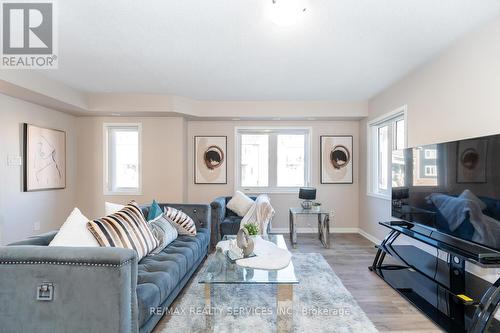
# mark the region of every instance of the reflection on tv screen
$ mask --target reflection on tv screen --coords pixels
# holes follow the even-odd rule
[[[492,136],[431,145],[395,151],[392,156],[392,213],[394,217],[428,226],[442,232],[500,251],[500,135]]]

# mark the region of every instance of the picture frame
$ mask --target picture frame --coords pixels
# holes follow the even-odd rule
[[[458,184],[487,183],[487,172],[488,140],[484,139],[474,139],[470,140],[464,140],[459,142],[457,146],[457,171],[456,180]]]
[[[26,123],[23,123],[23,192],[29,192],[66,189],[66,132],[61,130],[42,127]]]
[[[194,184],[227,184],[227,136],[194,136]]]
[[[320,137],[320,184],[353,184],[353,135],[324,135]]]

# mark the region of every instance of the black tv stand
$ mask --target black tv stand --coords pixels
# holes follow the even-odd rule
[[[500,332],[500,323],[493,316],[500,303],[500,278],[492,284],[466,271],[465,266],[466,261],[485,267],[500,267],[500,252],[495,251],[464,240],[453,237],[424,226],[404,221],[380,222],[381,225],[390,229],[389,233],[378,247],[377,253],[370,269],[445,331],[454,333],[459,332],[480,333],[489,331],[494,332]],[[412,245],[395,245],[394,242],[400,235],[404,235],[444,252],[446,257],[432,255],[416,246]],[[392,259],[390,263],[385,263],[388,254]]]

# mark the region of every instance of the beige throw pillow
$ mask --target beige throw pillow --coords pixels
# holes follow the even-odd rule
[[[88,222],[87,226],[102,247],[115,247],[132,249],[136,251],[138,255],[138,260],[140,260],[158,247],[159,243],[157,239],[152,234],[140,208],[135,201],[133,201],[119,211],[105,217]]]
[[[164,216],[172,222],[174,227],[177,229],[179,235],[196,236],[197,232],[195,223],[191,217],[181,211],[171,207],[165,207],[164,212]]]
[[[236,191],[236,192],[230,201],[228,202],[227,207],[229,209],[241,217],[245,216],[246,214],[250,209],[254,203],[254,200],[253,200],[249,197],[243,193],[239,191]]]

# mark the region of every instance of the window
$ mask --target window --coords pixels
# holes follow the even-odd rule
[[[434,165],[429,165],[425,166],[425,176],[430,177],[428,176],[433,177],[437,176],[437,167]]]
[[[268,135],[261,135],[243,134],[241,137],[241,185],[247,187],[268,187],[269,161],[269,140]]]
[[[141,194],[141,172],[140,168],[141,124],[104,124],[104,194],[132,194],[136,195]]]
[[[425,159],[436,159],[437,157],[437,150],[435,149],[425,149]]]
[[[437,146],[433,145],[426,149],[418,148],[414,149],[413,156],[413,176],[412,185],[416,187],[434,187],[438,186],[438,169],[437,165],[438,153]]]
[[[309,129],[293,129],[273,128],[269,129],[257,128],[237,128],[236,133],[237,151],[238,159],[236,165],[237,182],[239,189],[249,192],[269,192],[292,191],[299,187],[309,185]]]
[[[406,128],[405,121],[406,107],[402,107],[388,115],[373,121],[368,124],[368,160],[369,162],[368,175],[369,182],[368,187],[368,194],[385,198],[390,198],[390,193],[392,186],[404,186],[404,161],[402,151],[396,151],[406,148]]]

